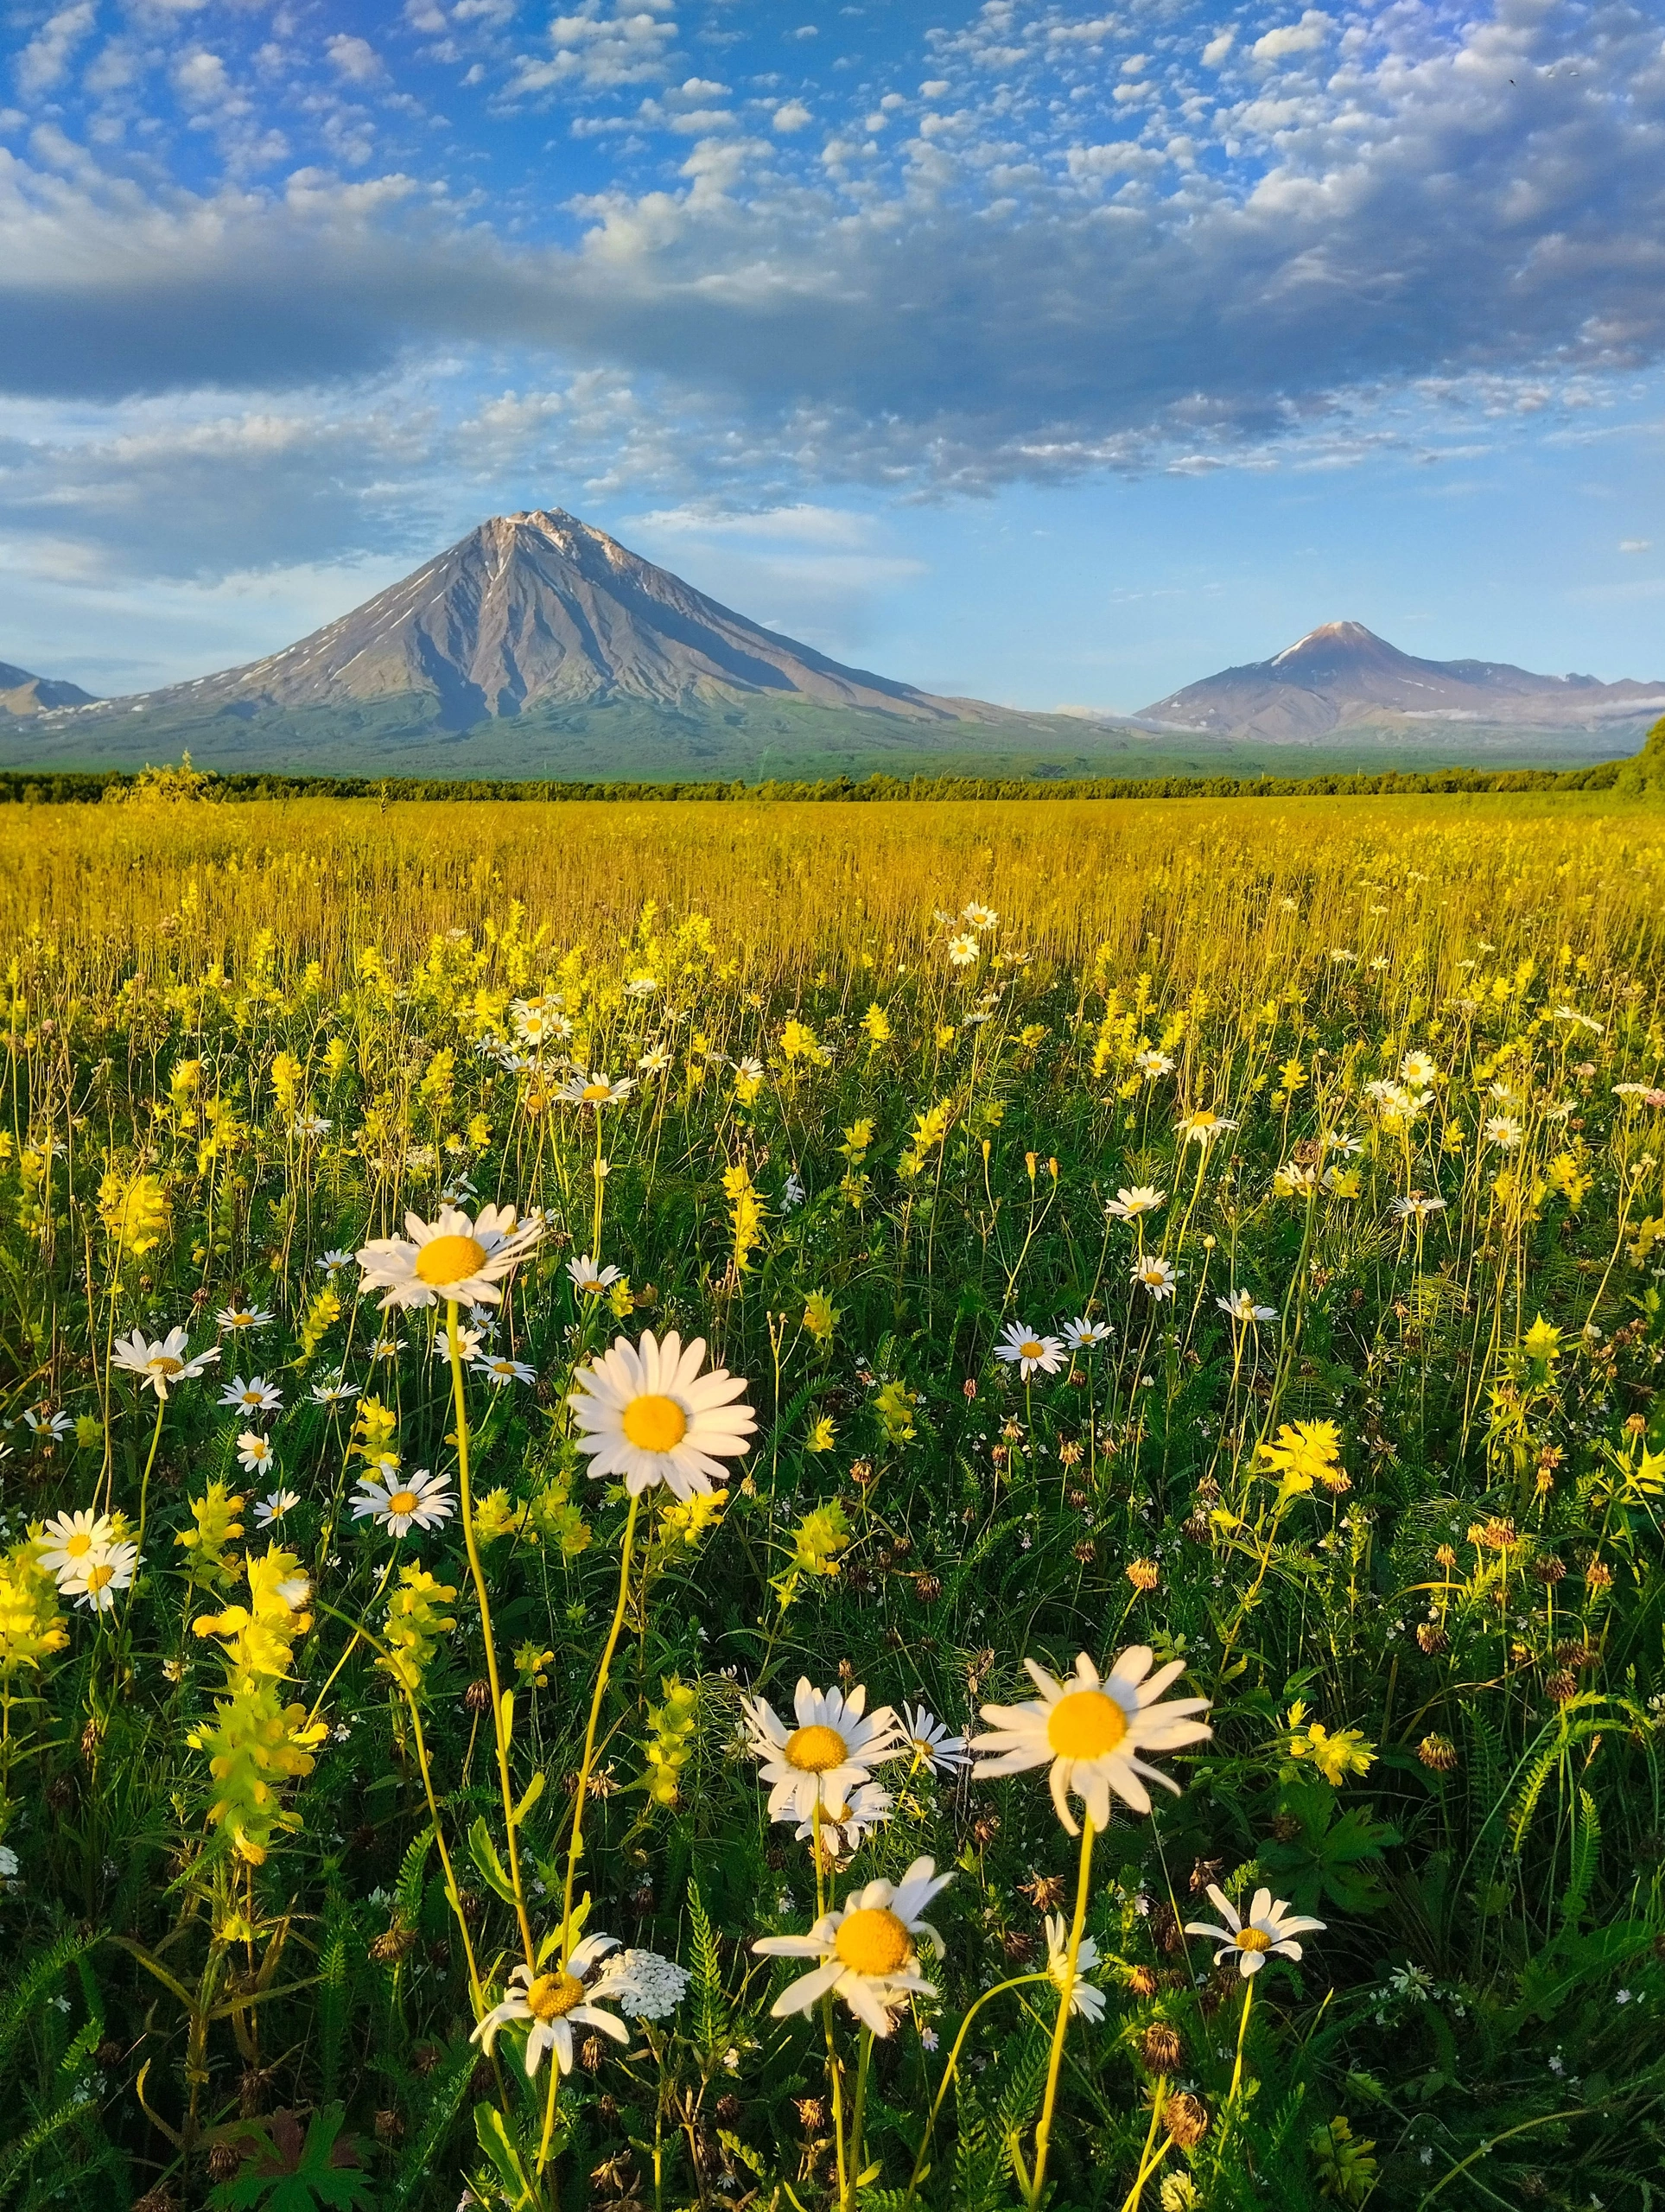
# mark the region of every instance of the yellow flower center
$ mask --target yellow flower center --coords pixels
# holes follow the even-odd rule
[[[96,1592],[102,1589],[114,1579],[115,1568],[107,1563],[101,1563],[88,1569],[86,1578],[86,1586],[90,1592]]]
[[[905,1969],[913,1956],[913,1942],[904,1923],[893,1912],[883,1908],[861,1908],[848,1913],[836,1931],[834,1950],[843,1964],[865,1975],[892,1975]]]
[[[582,1098],[585,1103],[601,1103],[610,1100],[612,1094],[612,1086],[607,1083],[593,1082],[586,1086],[582,1093]]]
[[[1250,1925],[1242,1929],[1236,1937],[1236,1947],[1242,1951],[1252,1953],[1268,1952],[1272,1947],[1272,1936],[1257,1927]]]
[[[92,1549],[93,1539],[90,1534],[83,1531],[77,1531],[67,1539],[64,1547],[66,1553],[72,1557],[81,1557]]]
[[[459,1282],[475,1274],[488,1257],[484,1248],[473,1236],[450,1235],[435,1237],[421,1247],[415,1266],[418,1280],[429,1286],[445,1286]]]
[[[418,1495],[407,1488],[391,1495],[389,1500],[389,1513],[393,1516],[405,1516],[413,1513],[421,1503]]]
[[[175,1357],[167,1355],[157,1355],[149,1361],[149,1364],[151,1370],[165,1376],[170,1376],[182,1372],[184,1363]]]
[[[563,1972],[536,1976],[526,1992],[526,2002],[534,2018],[546,2024],[569,2013],[583,1997],[583,1984],[578,1978]]]
[[[1122,1744],[1128,1732],[1128,1716],[1116,1699],[1100,1690],[1082,1690],[1067,1694],[1053,1705],[1047,1718],[1047,1740],[1055,1756],[1088,1760],[1111,1753]]]
[[[1020,1357],[1026,1360],[1038,1360],[1044,1356],[1044,1347],[1039,1340],[1032,1338],[1022,1341],[1020,1347]]]
[[[645,1394],[634,1397],[623,1410],[622,1427],[626,1439],[639,1449],[656,1452],[668,1452],[682,1441],[687,1433],[688,1419],[683,1408],[677,1401],[662,1395]]]
[[[848,1754],[845,1740],[836,1729],[823,1725],[813,1725],[795,1730],[784,1749],[787,1764],[803,1771],[817,1774],[826,1772],[844,1764]]]

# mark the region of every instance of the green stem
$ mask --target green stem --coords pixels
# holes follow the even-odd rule
[[[1063,2056],[1077,1974],[1077,1965],[1090,1890],[1090,1864],[1096,1830],[1090,1814],[1084,1814],[1076,1904],[1061,1982],[1045,2094],[1034,2139],[1034,2167],[1027,2196],[1032,2212],[1040,2204]]]
[[[863,2026],[859,2038],[857,2077],[850,2132],[849,2152],[847,2165],[847,2183],[843,2203],[846,2212],[853,2212],[861,2173],[863,2170],[862,2142],[867,2094],[874,2037],[872,2029]]]
[[[926,2169],[925,2164],[934,2129],[948,2091],[956,2076],[960,2053],[972,2022],[982,2007],[1000,1994],[1026,1984],[1050,1979],[1049,1974],[1035,1973],[1012,1978],[994,1986],[977,1998],[967,2011],[951,2049],[943,2077],[930,2112],[926,2129],[903,2201],[901,2212],[908,2212]]]
[[[564,1962],[570,1948],[570,1928],[576,1872],[581,1852],[581,1827],[589,1775],[592,1768],[600,1715],[627,1605],[629,1581],[640,1498],[639,1494],[631,1496],[623,1541],[618,1594],[609,1633],[600,1665],[589,1712],[584,1749],[578,1775],[563,1891],[560,1955]]]
[[[511,1883],[526,1961],[535,1967],[536,1949],[520,1873],[510,1757],[509,1716],[505,1712],[500,1684],[488,1589],[474,1529],[469,1453],[469,1440],[457,1302],[448,1300],[448,1347],[452,1374],[458,1462],[461,1518],[470,1571],[480,1611],[485,1655],[493,1710],[494,1740],[505,1819]]]

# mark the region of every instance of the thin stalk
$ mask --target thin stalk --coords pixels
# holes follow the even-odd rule
[[[1090,1815],[1084,1812],[1076,1904],[1063,1971],[1043,2105],[1034,2133],[1034,2169],[1027,2194],[1031,2212],[1035,2212],[1041,2201],[1063,2056],[1077,1975],[1077,1965],[1090,1890],[1090,1864],[1096,1830]]]

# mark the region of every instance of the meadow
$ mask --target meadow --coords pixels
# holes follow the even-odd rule
[[[931,805],[220,803],[167,776],[114,804],[10,809],[0,895],[6,1042],[0,1146],[0,2207],[825,2212],[1243,2212],[1246,2207],[1645,2207],[1665,2197],[1664,1421],[1655,1397],[1665,1338],[1665,837],[1656,807],[1608,795]]]

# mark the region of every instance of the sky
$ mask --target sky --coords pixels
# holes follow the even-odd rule
[[[1268,658],[1323,620],[1356,619],[1415,654],[1665,679],[1665,5],[1534,0],[1303,7],[1288,0],[0,0],[0,659],[114,695],[254,659],[343,613],[495,512],[563,506],[745,613],[842,658],[927,687],[1031,707],[1137,708],[1221,666]]]

